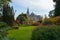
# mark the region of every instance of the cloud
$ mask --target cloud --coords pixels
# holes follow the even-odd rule
[[[19,7],[23,12],[25,9],[25,8],[29,7],[31,12],[33,11],[37,14],[40,13],[42,15],[47,14],[49,11],[54,9],[53,4],[54,4],[52,0],[12,0],[12,5],[16,6],[15,7],[15,9],[19,10]]]
[[[17,5],[21,5],[27,7],[34,7],[47,9],[48,8],[53,8],[53,4],[55,4],[51,1],[53,0],[13,0],[13,3],[14,1]]]

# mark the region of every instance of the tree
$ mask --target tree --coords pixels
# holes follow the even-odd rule
[[[0,40],[15,40],[15,38],[11,38],[6,35],[8,35],[8,31],[12,29],[12,28],[5,23],[4,22],[0,22]]]
[[[6,4],[5,5],[10,3],[12,1],[10,0],[0,0],[0,4],[4,4],[2,5]]]
[[[52,0],[55,2],[56,2],[56,0]]]
[[[19,23],[23,24],[23,21],[24,23],[27,19],[27,15],[22,13],[22,14],[19,15],[16,20],[19,20]]]
[[[52,0],[56,3],[55,8],[54,16],[57,17],[55,16],[60,16],[60,0]]]
[[[53,10],[49,12],[49,17],[54,17],[54,12],[56,11]]]
[[[9,25],[13,25],[14,19],[14,12],[13,7],[10,7],[9,2],[10,4],[11,0],[0,0],[1,2],[0,1],[1,6],[3,9],[3,16],[2,17],[4,22],[8,24]]]
[[[45,16],[43,20],[42,19],[42,24],[44,24],[44,25],[48,24],[47,20],[48,22],[48,19],[46,15]]]
[[[3,21],[7,23],[9,25],[13,25],[14,23],[14,13],[13,8],[8,5],[6,6],[7,7],[3,6]]]

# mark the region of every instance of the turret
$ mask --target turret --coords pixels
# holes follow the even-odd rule
[[[27,8],[27,15],[29,15],[29,8]]]

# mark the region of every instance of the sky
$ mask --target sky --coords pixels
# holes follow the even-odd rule
[[[15,13],[15,18],[20,14],[23,12],[24,13],[26,13],[28,7],[31,14],[32,11],[33,12],[37,15],[42,15],[40,16],[48,15],[50,13],[48,12],[54,9],[54,8],[53,4],[54,6],[53,0],[12,0],[12,3],[9,5],[13,6]],[[16,10],[18,11],[15,11]]]

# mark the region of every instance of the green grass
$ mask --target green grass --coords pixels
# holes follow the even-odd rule
[[[19,29],[15,30],[10,30],[8,36],[11,37],[16,38],[16,40],[31,40],[32,30],[36,27],[32,26],[27,26],[29,27],[19,27]]]

